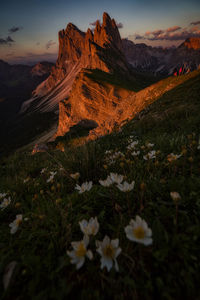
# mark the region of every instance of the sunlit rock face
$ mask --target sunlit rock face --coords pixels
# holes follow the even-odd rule
[[[58,109],[58,103],[68,97],[72,87],[73,82],[80,70],[84,68],[91,69],[98,69],[110,73],[120,69],[121,72],[129,73],[130,67],[122,51],[122,43],[118,29],[114,20],[106,13],[104,13],[102,26],[97,22],[94,34],[89,28],[86,33],[84,33],[71,23],[68,24],[65,30],[61,30],[58,35],[59,39],[59,47],[58,58],[56,64],[52,69],[50,76],[42,84],[37,87],[33,93],[33,97],[26,102],[22,108],[22,113],[33,108],[37,111],[50,111]]]
[[[200,50],[200,38],[190,38],[186,39],[184,43],[180,46],[180,48],[185,47],[189,49],[198,50]]]

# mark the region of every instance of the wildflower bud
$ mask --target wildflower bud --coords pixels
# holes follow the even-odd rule
[[[140,189],[141,191],[145,191],[146,189],[146,185],[143,181],[140,185]]]
[[[61,184],[59,183],[57,183],[57,188],[60,189],[61,188]]]
[[[181,153],[184,155],[188,154],[187,153],[187,149],[185,148],[183,148]]]
[[[37,217],[41,220],[42,220],[46,217],[44,215],[40,215]]]
[[[159,165],[159,161],[156,160],[155,162],[155,166]]]
[[[34,198],[35,200],[39,197],[38,196],[37,194],[34,194]]]
[[[55,185],[51,186],[51,191],[55,191],[55,186],[53,186]]]
[[[56,204],[58,204],[62,202],[62,200],[63,199],[60,198],[56,199],[55,203],[56,201]]]
[[[197,143],[196,139],[195,141],[194,139],[192,142],[193,145],[196,145]]]
[[[124,167],[124,163],[122,161],[120,164],[120,167],[124,168],[122,167]]]
[[[189,157],[188,160],[189,162],[193,162],[193,157]]]
[[[21,205],[20,201],[19,203],[18,201],[15,205],[15,208],[19,208]]]
[[[107,165],[103,165],[104,169],[107,169],[109,167]]]
[[[122,210],[122,209],[120,205],[116,203],[115,204],[115,209],[119,214]]]
[[[44,191],[42,190],[40,190],[40,194],[43,195],[44,193]]]
[[[172,199],[174,202],[178,202],[181,198],[180,194],[177,192],[170,192],[170,195]]]

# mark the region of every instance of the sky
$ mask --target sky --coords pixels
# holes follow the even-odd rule
[[[102,15],[105,10],[119,25],[119,30],[122,38],[127,38],[131,40],[135,43],[146,43],[147,45],[167,47],[176,46],[180,44],[188,37],[200,37],[200,1],[197,0],[126,0],[43,0],[1,0],[0,9],[0,58],[10,63],[17,63],[32,64],[41,61],[56,61],[58,50],[58,31],[66,27],[69,22],[74,23],[81,31],[86,31],[88,27],[92,28],[91,24],[98,19],[102,20]]]

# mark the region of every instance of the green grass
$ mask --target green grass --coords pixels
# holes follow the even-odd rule
[[[30,151],[18,152],[7,158],[1,159],[0,174],[0,193],[7,192],[12,200],[11,204],[0,213],[1,228],[0,241],[0,270],[1,278],[5,273],[6,265],[15,260],[17,264],[8,288],[5,292],[1,280],[2,299],[136,299],[199,299],[200,259],[199,255],[200,223],[200,150],[198,150],[200,121],[199,115],[200,107],[200,90],[198,72],[196,77],[173,89],[124,126],[121,132],[116,132],[79,147],[72,147],[67,140],[64,153],[54,148],[47,153],[41,153],[31,156]],[[97,216],[100,226],[97,236],[91,239],[90,246],[95,258],[91,261],[86,259],[84,266],[77,271],[65,252],[71,249],[71,241],[81,240],[83,236],[79,227],[79,221]],[[112,239],[118,238],[122,253],[118,256],[119,272],[100,269],[100,257],[95,248],[95,239],[102,240],[107,233]],[[145,219],[152,230],[153,244],[149,247],[129,241],[123,229],[136,214]],[[107,188],[99,185],[99,179],[105,179],[110,172],[116,172],[125,176],[128,182],[135,181],[135,188],[129,193],[120,192],[115,185]],[[74,190],[76,182],[68,174],[80,172],[79,184],[92,180],[93,184],[91,191],[80,194]],[[9,225],[15,218],[16,214],[22,214],[28,221],[23,221],[15,234],[11,236]],[[141,151],[139,157],[134,157],[127,148],[132,134],[139,142],[136,148]],[[142,158],[149,150],[146,145],[147,141],[155,144],[156,159],[146,161]],[[111,164],[106,150],[120,151],[125,155],[118,158]],[[182,198],[176,204],[170,197],[170,191],[177,191]],[[174,162],[169,162],[167,157],[171,152],[183,155]],[[51,171],[58,171],[52,182],[46,183]],[[48,169],[42,174],[40,173],[43,167]]]

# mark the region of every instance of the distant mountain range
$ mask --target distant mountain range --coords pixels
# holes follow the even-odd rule
[[[178,47],[169,48],[165,49],[161,47],[152,47],[145,44],[135,44],[131,41],[127,39],[122,39],[124,53],[129,63],[136,69],[140,71],[144,71],[156,74],[162,74],[166,76],[172,75],[175,69],[179,70],[180,68],[184,69],[184,73],[189,72],[199,68],[200,66],[200,38],[189,38]]]

